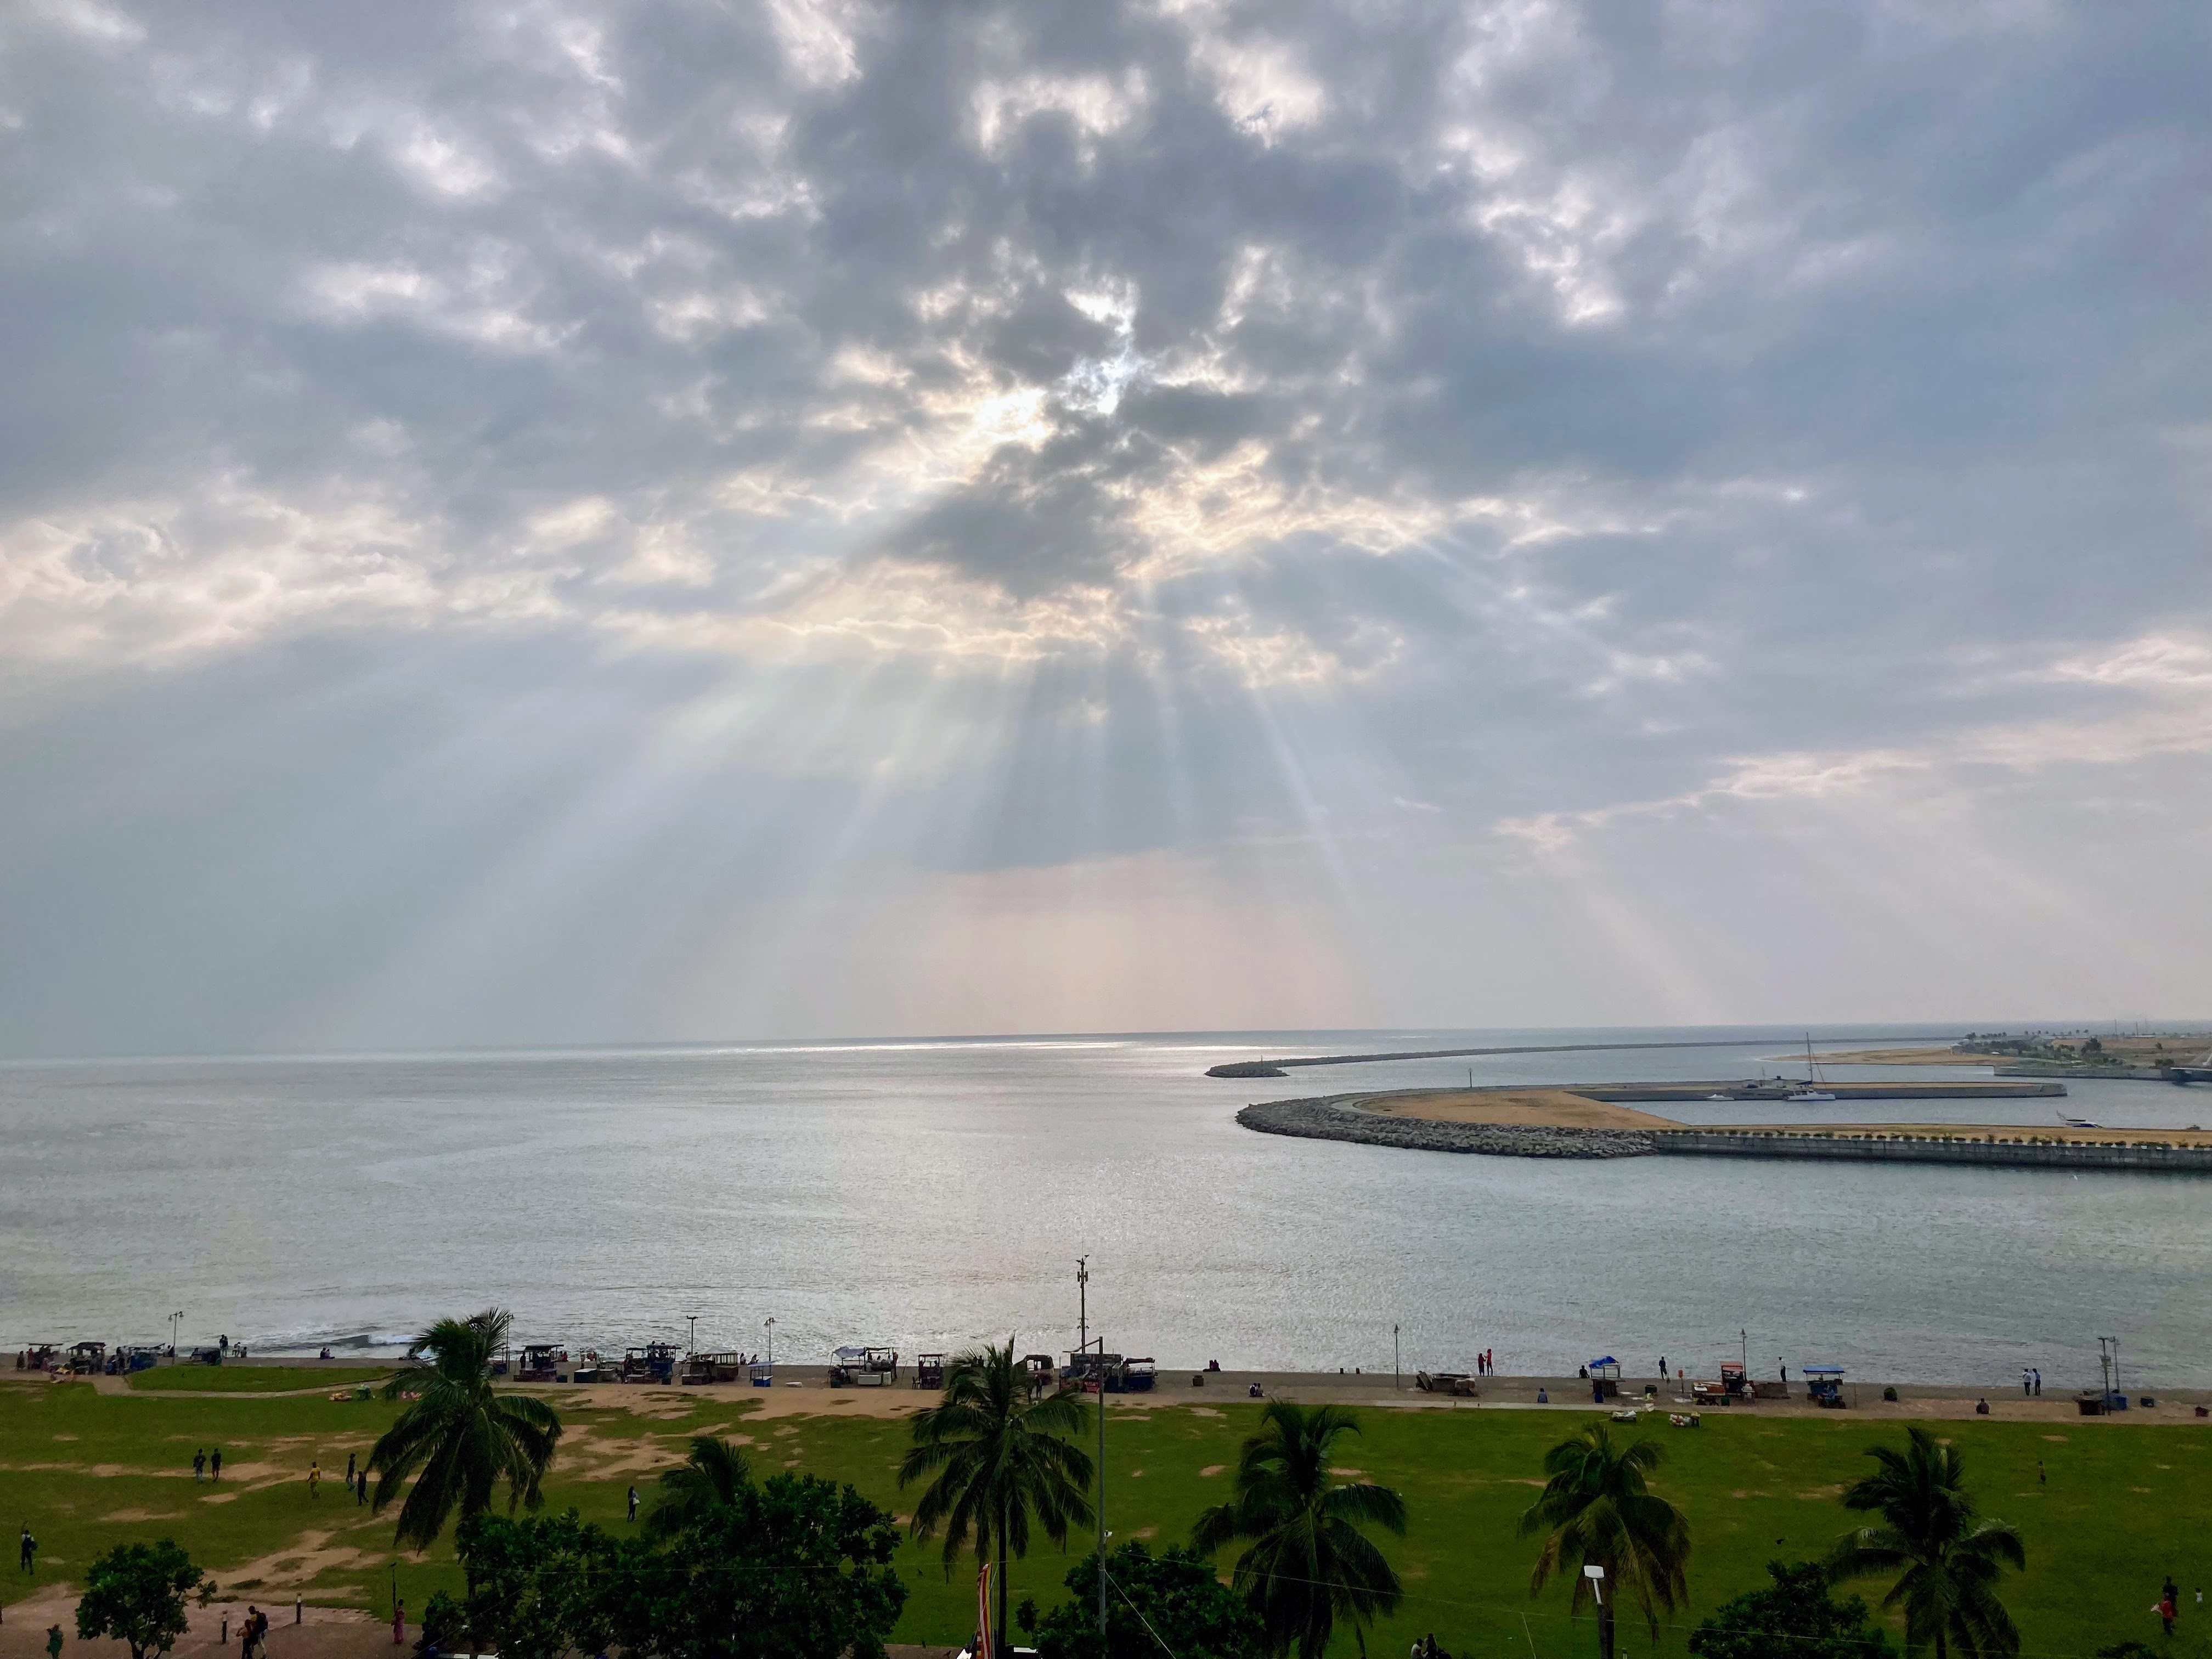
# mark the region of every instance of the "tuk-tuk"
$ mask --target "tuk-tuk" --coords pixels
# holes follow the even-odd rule
[[[672,1383],[675,1378],[677,1355],[672,1343],[653,1342],[644,1346],[627,1348],[621,1369],[620,1378],[623,1382]]]
[[[1126,1392],[1149,1392],[1154,1389],[1156,1382],[1156,1366],[1152,1357],[1132,1357],[1124,1360],[1120,1370],[1121,1389]]]
[[[1844,1372],[1842,1367],[1821,1365],[1808,1365],[1802,1368],[1808,1398],[1824,1409],[1841,1409],[1846,1406],[1841,1385]]]
[[[1721,1393],[1725,1404],[1751,1403],[1755,1397],[1748,1382],[1745,1366],[1741,1363],[1723,1361],[1719,1366]]]
[[[560,1368],[568,1363],[569,1357],[564,1346],[547,1345],[526,1345],[515,1374],[517,1381],[524,1382],[553,1382],[560,1381]]]
[[[106,1364],[107,1344],[100,1340],[84,1340],[71,1345],[68,1352],[68,1370],[74,1375],[97,1375],[102,1371]]]
[[[218,1366],[223,1363],[224,1351],[220,1346],[205,1346],[191,1349],[187,1363]]]
[[[1067,1382],[1084,1392],[1102,1392],[1123,1361],[1123,1355],[1092,1351],[1070,1352],[1061,1374]]]
[[[1619,1397],[1620,1365],[1615,1357],[1607,1356],[1590,1361],[1585,1370],[1592,1387],[1594,1403],[1601,1403]]]
[[[847,1346],[836,1349],[829,1374],[829,1385],[833,1388],[860,1385],[887,1386],[896,1382],[899,1354],[888,1347]]]
[[[774,1386],[774,1366],[768,1364],[755,1364],[750,1369],[750,1385],[755,1388],[767,1389]]]
[[[577,1383],[602,1383],[620,1382],[626,1379],[620,1370],[605,1363],[597,1350],[588,1348],[583,1351],[580,1358],[569,1380]]]
[[[941,1352],[926,1352],[918,1356],[912,1385],[917,1389],[941,1389],[944,1383],[945,1355]]]
[[[24,1364],[26,1369],[34,1371],[52,1371],[64,1367],[60,1346],[52,1343],[33,1344],[27,1350]]]

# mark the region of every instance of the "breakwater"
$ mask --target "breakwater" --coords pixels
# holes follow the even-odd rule
[[[1960,1164],[2212,1174],[2212,1146],[2118,1141],[2060,1140],[1990,1133],[1984,1136],[1874,1133],[1826,1134],[1818,1132],[1700,1130],[1686,1128],[1646,1136],[1651,1154]]]
[[[1383,1116],[1360,1109],[1357,1103],[1373,1097],[1370,1092],[1249,1104],[1236,1115],[1240,1125],[1261,1133],[1423,1151],[1550,1158],[1605,1158],[1644,1155],[1652,1151],[1651,1136],[1636,1132],[1563,1127],[1469,1124]]]
[[[1779,1039],[1771,1036],[1745,1039],[1673,1040],[1443,1048],[1428,1050],[1361,1053],[1225,1062],[1206,1068],[1206,1076],[1224,1079],[1273,1078],[1286,1075],[1286,1068],[1420,1060],[1583,1052],[1627,1052],[1724,1048],[1774,1048]],[[1875,1037],[1853,1039],[1867,1042],[1939,1040],[1942,1039]]]
[[[2068,1091],[2063,1084],[2052,1081],[1952,1082],[1948,1081],[1823,1082],[1818,1086],[1834,1099],[1828,1104],[1865,1100],[1942,1100],[1967,1098],[2027,1098],[2066,1097]],[[1585,1098],[1609,1103],[1694,1102],[1722,1097],[1734,1101],[1787,1103],[1792,1093],[1808,1086],[1799,1081],[1752,1080],[1747,1082],[1646,1083],[1571,1085],[1567,1091]]]
[[[1364,1108],[1377,1096],[1370,1091],[1254,1103],[1237,1113],[1238,1124],[1260,1133],[1415,1151],[1529,1158],[1590,1159],[1651,1156],[1712,1156],[1783,1159],[1965,1164],[1987,1166],[2212,1174],[2212,1146],[2035,1135],[2016,1131],[1898,1132],[1759,1128],[1696,1128],[1608,1129],[1537,1124],[1478,1124],[1382,1115]]]

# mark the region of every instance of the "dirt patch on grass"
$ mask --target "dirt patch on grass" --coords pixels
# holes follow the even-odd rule
[[[183,1518],[179,1512],[168,1511],[159,1512],[140,1508],[127,1508],[111,1512],[100,1517],[103,1522],[137,1522],[171,1520]]]
[[[1199,1473],[1201,1478],[1209,1478],[1216,1476],[1223,1473],[1227,1466],[1221,1464],[1205,1466]]]
[[[1796,1494],[1800,1500],[1826,1502],[1840,1498],[1845,1489],[1842,1482],[1805,1490]]]

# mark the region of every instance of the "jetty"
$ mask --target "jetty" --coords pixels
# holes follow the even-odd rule
[[[1281,1078],[1291,1068],[1409,1060],[1524,1054],[1595,1052],[1628,1052],[1698,1048],[1772,1048],[1780,1039],[1770,1036],[1756,1038],[1693,1041],[1668,1040],[1638,1042],[1502,1046],[1360,1053],[1224,1062],[1207,1068],[1206,1076],[1224,1079]],[[1873,1036],[1848,1038],[1853,1042],[1942,1042],[1942,1038]],[[1986,1063],[1966,1058],[1961,1064]]]
[[[1929,1123],[1692,1125],[1635,1109],[1611,1088],[1369,1091],[1254,1103],[1237,1113],[1238,1123],[1260,1133],[1425,1152],[1579,1159],[1655,1156],[1706,1156],[1883,1162],[2212,1174],[2212,1131]],[[1912,1085],[1893,1085],[1881,1098],[1911,1097]],[[1939,1085],[1923,1084],[1917,1097],[1939,1097]]]

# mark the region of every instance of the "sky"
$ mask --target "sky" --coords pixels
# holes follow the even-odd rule
[[[2204,1016],[2212,1004],[2212,11],[2193,0],[1399,3],[468,0],[13,0],[0,30],[0,1054],[221,1052],[938,1033]]]

